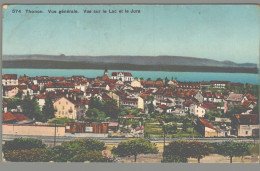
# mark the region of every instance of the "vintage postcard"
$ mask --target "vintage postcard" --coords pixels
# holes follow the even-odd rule
[[[259,7],[255,5],[3,5],[3,10],[2,107],[2,160],[6,162],[56,162],[163,163],[259,163],[259,28]]]

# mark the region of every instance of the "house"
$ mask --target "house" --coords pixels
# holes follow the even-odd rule
[[[204,117],[204,116],[206,112],[206,108],[203,106],[199,104],[196,104],[192,103],[189,108],[190,114],[193,115],[194,115],[198,117]]]
[[[55,111],[55,117],[57,118],[61,118],[66,117],[72,119],[79,120],[83,118],[85,111],[85,105],[83,102],[83,100],[77,98],[76,96],[69,98],[68,95],[65,97],[63,97],[58,100],[53,104]]]
[[[64,92],[60,91],[49,91],[51,92],[46,92],[38,95],[37,97],[36,95],[36,100],[38,103],[41,109],[42,109],[43,105],[44,106],[46,98],[49,96],[52,100],[52,102],[54,102],[64,96]]]
[[[219,103],[224,102],[224,101],[227,97],[227,95],[221,93],[211,92],[203,92],[202,95],[203,96],[203,100],[204,102]]]
[[[6,98],[11,98],[16,97],[14,96],[18,93],[19,89],[17,86],[11,85],[7,85],[9,86],[3,86],[3,90],[2,88],[3,92],[3,97]]]
[[[131,86],[134,87],[143,87],[141,84],[141,82],[137,80],[133,80],[131,83]]]
[[[89,82],[87,81],[82,82],[84,81],[82,81],[80,82],[75,84],[75,89],[78,89],[84,92],[85,92],[85,91],[89,85]]]
[[[119,130],[119,123],[117,122],[101,122],[104,123],[108,123],[108,130],[111,130],[115,132]]]
[[[218,135],[217,129],[208,121],[201,118],[198,118],[196,128],[199,133],[205,137],[217,137]]]
[[[218,137],[226,137],[231,135],[231,129],[232,131],[231,123],[231,119],[229,118],[222,118],[216,117],[215,119],[215,123],[217,123],[217,126],[214,127],[216,128],[218,133]]]
[[[73,83],[62,83],[50,82],[46,84],[45,83],[46,91],[64,90],[71,90],[75,88],[75,84]]]
[[[177,88],[188,89],[200,89],[200,83],[194,82],[178,82]]]
[[[204,100],[204,98],[201,91],[198,91],[194,97],[199,103],[202,103]]]
[[[140,97],[135,98],[131,98],[127,97],[129,98],[124,98],[120,100],[120,107],[131,108],[142,109],[143,111],[144,107],[144,100]]]
[[[124,82],[125,81],[133,81],[134,79],[131,73],[127,72],[112,72],[111,77],[111,79],[118,80],[120,80]]]
[[[168,85],[171,86],[176,87],[178,83],[178,81],[174,80],[170,80],[169,82],[168,80]]]
[[[210,87],[217,88],[226,88],[227,84],[228,86],[228,81],[210,81]]]
[[[229,105],[240,105],[246,100],[248,100],[246,96],[242,94],[238,94],[231,92],[228,96],[226,100],[228,106]]]
[[[3,86],[18,85],[18,79],[17,74],[4,74],[2,77],[2,84]]]
[[[239,136],[245,137],[249,137],[253,135],[253,130],[259,130],[259,118],[258,114],[235,114],[235,119],[234,123],[236,131],[235,130],[235,135],[241,137]]]
[[[251,94],[249,93],[247,93],[246,96],[248,100],[248,101],[257,102],[257,98]]]

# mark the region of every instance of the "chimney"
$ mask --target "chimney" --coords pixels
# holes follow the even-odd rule
[[[74,101],[78,100],[77,99],[76,95],[75,97],[74,95]]]
[[[66,94],[67,99],[68,98],[68,94]]]

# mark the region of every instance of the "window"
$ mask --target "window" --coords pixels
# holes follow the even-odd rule
[[[198,110],[197,111],[198,113]]]
[[[62,106],[63,111],[64,110],[64,106]]]
[[[248,131],[245,131],[245,134],[248,135]]]

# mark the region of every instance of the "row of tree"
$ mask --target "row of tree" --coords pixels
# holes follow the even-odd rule
[[[116,161],[114,157],[103,152],[102,151],[106,149],[104,142],[90,139],[81,139],[63,142],[60,146],[56,146],[52,148],[47,148],[45,144],[43,144],[41,140],[28,138],[19,138],[11,141],[7,141],[3,146],[4,158],[8,161],[12,161],[19,162],[17,161],[34,162],[47,162],[51,161],[58,162],[83,162],[87,161],[92,162],[111,162]],[[202,158],[212,153],[216,153],[221,155],[230,157],[230,164],[232,161],[233,157],[238,157],[250,154],[250,144],[246,143],[234,142],[210,143],[194,141],[185,141],[177,140],[169,143],[164,149],[162,162],[175,162],[180,163],[187,162],[189,158],[196,158],[199,163]],[[135,163],[139,154],[158,154],[158,149],[155,144],[145,139],[138,138],[136,139],[132,139],[120,142],[117,147],[113,147],[111,151],[116,157],[134,156]]]
[[[3,146],[4,157],[7,161],[20,162],[51,162],[49,161],[58,162],[86,162],[84,161],[93,162],[110,162],[114,161],[113,156],[105,155],[101,152],[106,149],[104,142],[101,142],[97,140],[83,139],[76,140],[63,142],[60,146],[56,146],[52,148],[48,148],[45,144],[43,144],[41,140],[28,138],[18,138],[20,139],[15,139],[11,141],[7,141]]]

